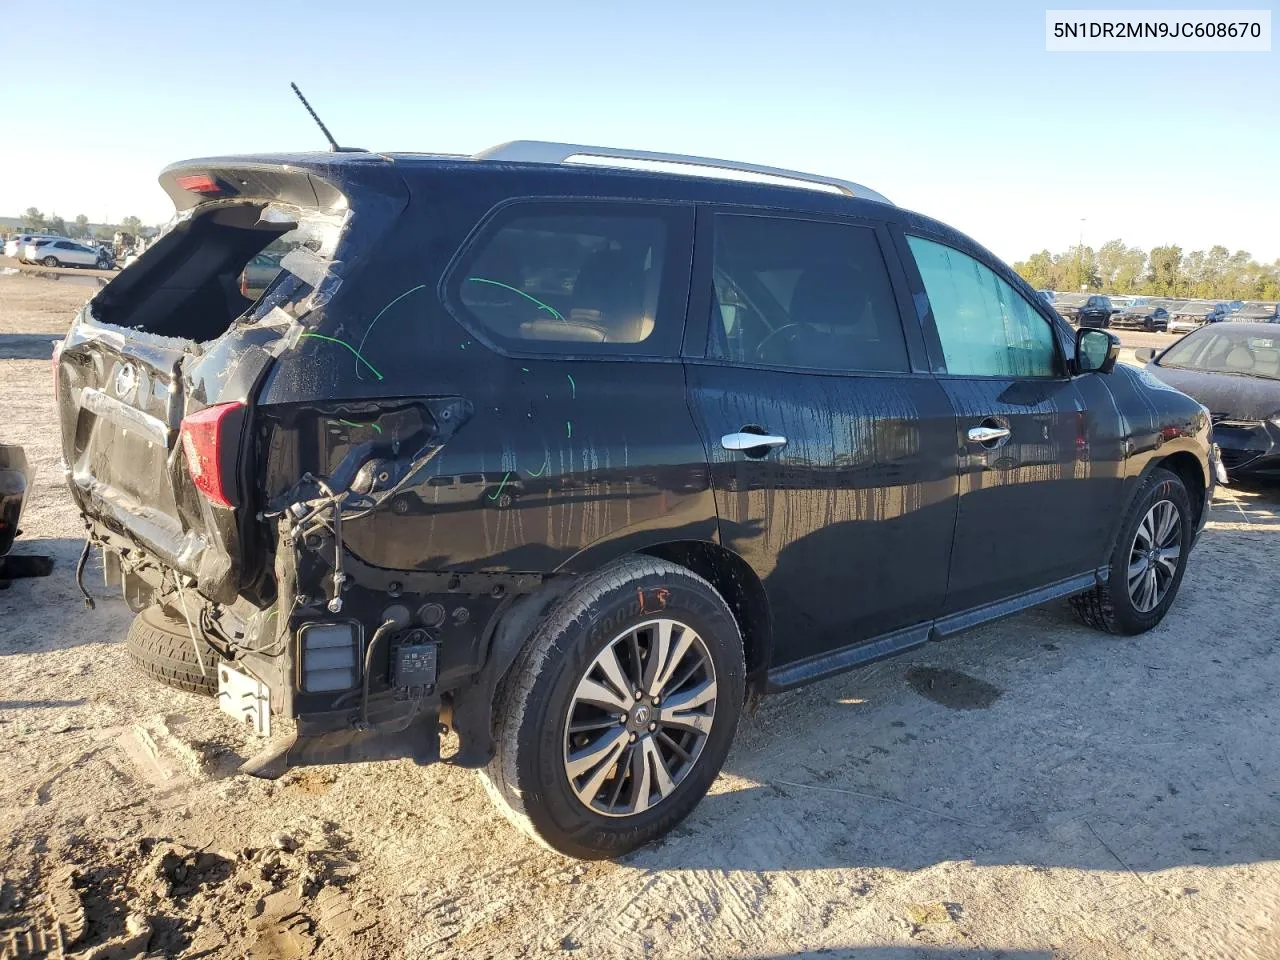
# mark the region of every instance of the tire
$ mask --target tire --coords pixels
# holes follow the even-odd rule
[[[1160,623],[1175,599],[1183,577],[1194,534],[1194,515],[1189,494],[1181,478],[1166,469],[1156,468],[1144,483],[1127,512],[1111,557],[1107,582],[1071,598],[1071,605],[1084,623],[1107,632],[1134,635],[1148,631]],[[1149,516],[1155,517],[1151,526],[1161,550],[1178,548],[1176,560],[1170,565],[1168,557],[1152,562],[1146,558],[1142,537],[1149,536],[1145,524]],[[1148,596],[1144,592],[1145,573],[1132,591],[1129,582],[1129,572],[1142,564],[1154,571],[1156,594]],[[1162,525],[1155,509],[1162,504],[1171,504],[1178,524],[1177,531],[1162,539],[1159,535]]]
[[[220,658],[218,653],[202,636],[196,635],[205,667],[202,671],[185,619],[171,614],[159,605],[152,605],[136,616],[129,629],[126,640],[126,649],[136,668],[149,677],[172,687],[192,693],[216,696],[218,684],[216,670]]]
[[[52,256],[47,256],[40,261],[45,267],[60,267],[60,262],[56,257]]]
[[[95,264],[95,269],[101,270],[105,271],[110,269],[109,263],[105,260],[100,260]]]
[[[745,672],[741,634],[729,607],[709,583],[683,567],[648,557],[628,557],[587,577],[556,604],[519,653],[495,695],[495,755],[482,775],[491,798],[515,825],[553,851],[583,859],[613,858],[662,837],[691,813],[713,782],[730,748],[745,695]],[[622,702],[598,662],[611,647],[625,652],[613,665],[643,678],[663,620],[671,624],[669,652],[682,651],[662,686],[655,677],[639,701],[628,690],[626,721],[581,699],[582,684]],[[570,718],[580,726],[595,726],[569,740]],[[671,717],[677,697],[686,702],[683,717]],[[698,711],[700,732],[683,723]],[[577,755],[578,776],[571,774],[571,751]],[[597,766],[583,758],[603,757]],[[714,700],[700,700],[710,690]]]

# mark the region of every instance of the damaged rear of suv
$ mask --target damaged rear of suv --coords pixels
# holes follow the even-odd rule
[[[188,690],[217,693],[222,708],[269,735],[273,717],[290,721],[245,768],[270,777],[293,765],[408,757],[483,769],[489,792],[514,822],[554,849],[585,858],[617,855],[662,835],[694,809],[725,761],[747,693],[788,689],[1058,597],[1071,597],[1088,623],[1128,633],[1151,629],[1171,606],[1214,484],[1207,413],[1197,402],[1115,366],[1118,342],[1106,331],[1071,329],[1005,266],[965,237],[853,183],[754,166],[554,144],[513,143],[473,157],[352,152],[195,160],[162,173],[179,215],[165,234],[86,305],[54,357],[67,479],[89,532],[80,572],[94,547],[136,613],[128,647],[146,672]],[[664,172],[609,169],[591,159],[663,160]]]

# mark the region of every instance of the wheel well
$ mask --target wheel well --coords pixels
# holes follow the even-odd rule
[[[734,614],[743,639],[749,689],[763,689],[765,675],[772,657],[772,634],[768,603],[762,583],[748,564],[735,554],[716,544],[699,541],[682,541],[662,544],[642,549],[641,553],[682,566],[707,580],[722,596]]]
[[[1196,456],[1188,452],[1177,452],[1160,461],[1158,465],[1173,472],[1181,478],[1191,497],[1192,507],[1195,512],[1195,521],[1198,528],[1200,518],[1200,514],[1204,507],[1205,480],[1201,465]]]

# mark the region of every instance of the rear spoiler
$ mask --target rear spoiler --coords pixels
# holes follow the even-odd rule
[[[342,186],[349,176],[348,164],[387,164],[387,160],[375,154],[349,154],[336,162],[332,154],[294,154],[290,155],[209,158],[181,161],[164,169],[158,180],[180,213],[209,201],[267,201],[280,202],[323,213],[340,213],[349,205]]]

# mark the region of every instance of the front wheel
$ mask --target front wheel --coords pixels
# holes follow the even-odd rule
[[[510,667],[495,701],[495,756],[483,773],[490,795],[516,825],[547,847],[569,856],[590,859],[615,857],[663,836],[691,812],[711,785],[728,753],[745,695],[745,673],[741,635],[731,611],[710,583],[683,567],[647,557],[631,557],[587,577],[556,605]]]
[[[1108,631],[1132,635],[1147,631],[1159,624],[1174,601],[1182,580],[1194,535],[1194,517],[1189,494],[1181,478],[1167,470],[1157,467],[1148,478],[1128,511],[1112,554],[1107,581],[1089,591],[1071,598],[1072,607],[1086,624]]]
[[[96,265],[96,269],[105,271],[110,269],[110,265],[108,261],[104,260],[99,260]]]

